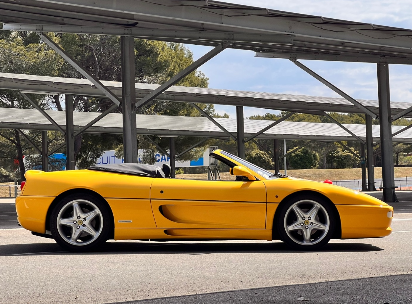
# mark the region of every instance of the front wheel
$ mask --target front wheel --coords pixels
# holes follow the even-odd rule
[[[332,236],[336,227],[337,221],[334,211],[328,202],[318,196],[317,195],[301,195],[291,199],[281,206],[280,212],[277,218],[276,226],[281,240],[294,249],[305,250],[314,250],[319,248],[328,243]]]
[[[108,239],[111,228],[109,209],[106,204],[96,197],[86,194],[76,194],[65,197],[57,204],[52,212],[50,224],[51,232],[56,242],[63,247],[71,251],[85,251],[96,248],[104,243]]]

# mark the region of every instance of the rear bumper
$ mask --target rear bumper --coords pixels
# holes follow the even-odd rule
[[[46,223],[47,213],[51,204],[55,198],[53,197],[27,196],[20,196],[16,198],[16,208],[18,219],[18,221],[22,227],[28,230],[42,234],[46,233]]]

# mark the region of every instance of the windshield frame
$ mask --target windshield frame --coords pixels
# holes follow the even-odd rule
[[[226,162],[226,164],[233,168],[236,164],[232,162],[234,161],[240,165],[243,166],[248,169],[255,174],[257,174],[258,175],[254,177],[259,177],[259,179],[261,179],[260,177],[267,180],[271,179],[275,179],[279,177],[275,175],[271,172],[260,167],[241,158],[223,150],[218,150],[212,151],[211,155],[217,159]]]

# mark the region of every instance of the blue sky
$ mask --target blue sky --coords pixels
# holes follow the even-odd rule
[[[287,60],[277,59],[254,58],[255,52],[227,49],[204,65],[200,69],[209,79],[209,88],[249,91],[282,93],[337,97],[338,95]],[[310,0],[279,1],[267,0],[229,0],[225,2],[242,4],[279,10],[368,23],[412,29],[411,5],[412,0]],[[368,99],[377,100],[376,64],[348,63],[313,61],[301,61],[306,65],[356,99]],[[412,66],[396,65],[390,65],[391,101],[412,102]],[[205,54],[211,48],[199,46],[187,45],[196,59]],[[219,114],[227,113],[235,119],[235,107],[229,106],[214,106]],[[245,108],[245,117],[257,114],[262,114],[274,111],[252,108]]]

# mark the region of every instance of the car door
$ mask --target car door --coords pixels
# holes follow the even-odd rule
[[[152,184],[151,193],[151,202],[154,216],[157,228],[193,228],[264,229],[266,216],[266,191],[264,183],[260,181],[218,181],[196,180],[164,179],[154,179]]]

